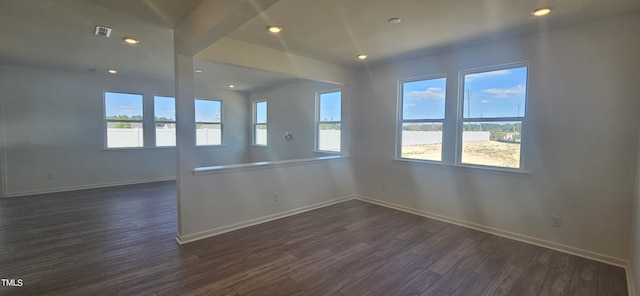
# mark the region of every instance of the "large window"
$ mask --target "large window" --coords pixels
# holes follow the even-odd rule
[[[176,146],[176,127],[175,104],[175,99],[172,97],[154,96],[154,110],[155,132],[155,138],[156,146],[160,147],[165,146]]]
[[[445,77],[428,77],[400,81],[398,101],[399,106],[397,130],[397,157],[403,159],[436,162],[452,165],[475,166],[515,170],[522,169],[523,163],[522,152],[522,141],[527,138],[523,133],[526,122],[527,79],[528,71],[527,64],[511,64],[513,65],[461,71],[457,84],[458,100],[454,97],[447,97],[445,89],[447,82]]]
[[[316,128],[316,150],[321,151],[334,152],[339,153],[341,150],[341,91],[332,91],[330,92],[318,93],[317,103]]]
[[[513,68],[493,69],[463,73],[463,100],[458,123],[462,141],[460,156],[460,163],[465,164],[511,168],[521,168],[521,148],[523,125],[525,117],[527,74],[527,66]]]
[[[144,147],[143,126],[143,96],[138,94],[132,94],[109,92],[104,92],[104,104],[106,127],[106,136],[107,148]]]
[[[196,145],[200,146],[213,145],[222,145],[222,102],[213,100],[195,99],[195,112],[196,134]]]
[[[445,98],[446,78],[438,77],[439,78],[421,79],[417,79],[402,81],[400,86],[401,102],[400,114],[401,122],[399,125],[400,129],[400,157],[404,158],[434,161],[442,161],[443,131],[443,126],[445,118]]]
[[[255,101],[253,105],[253,144],[259,146],[267,146],[267,101]]]

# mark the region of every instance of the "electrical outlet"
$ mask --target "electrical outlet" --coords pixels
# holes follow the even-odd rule
[[[556,227],[560,227],[561,225],[561,217],[558,215],[553,215],[551,216],[552,220],[552,226]]]
[[[386,192],[387,190],[387,184],[384,182],[380,183],[381,187],[379,188],[381,188],[381,192]]]
[[[48,180],[54,180],[54,175],[52,174],[48,174],[47,176]]]
[[[279,201],[280,194],[279,192],[275,192],[274,195],[274,201]]]

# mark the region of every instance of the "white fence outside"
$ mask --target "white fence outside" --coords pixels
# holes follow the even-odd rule
[[[143,147],[143,128],[122,129],[110,128],[107,131],[108,143],[110,148],[127,147]],[[402,145],[439,144],[442,142],[442,131],[402,131]],[[327,151],[340,151],[341,130],[320,130],[319,139],[319,149]],[[221,129],[196,129],[196,141],[197,145],[221,145]],[[156,146],[175,146],[176,140],[176,132],[175,128],[161,129],[156,129]],[[473,131],[469,132],[463,132],[463,142],[482,141],[488,141],[490,138],[490,132],[486,131]],[[257,130],[256,136],[258,140],[266,141],[267,135],[267,130]]]
[[[410,131],[402,130],[402,145],[405,146],[410,145],[433,144],[442,144],[442,131]],[[463,142],[484,141],[490,140],[490,131],[469,131],[467,132],[463,132]]]

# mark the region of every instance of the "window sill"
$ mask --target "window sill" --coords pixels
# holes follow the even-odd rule
[[[343,155],[342,152],[327,151],[319,150],[314,150],[313,153],[328,155]]]
[[[453,170],[471,172],[480,172],[485,173],[485,172],[509,175],[518,176],[530,176],[531,172],[519,169],[513,169],[496,167],[476,165],[470,165],[462,164],[458,165],[448,164],[440,162],[423,160],[418,160],[403,158],[394,158],[393,161],[407,165],[414,165],[419,166],[430,167]]]
[[[254,148],[268,148],[268,146],[266,145],[260,145],[252,144],[251,147]]]
[[[348,158],[348,156],[334,155],[336,156],[326,156],[314,158],[273,161],[226,165],[216,166],[198,167],[194,169],[193,174],[194,176],[215,174],[235,172],[251,170],[266,169],[280,167],[304,165],[336,160]]]
[[[219,145],[197,145],[193,147],[195,148],[223,148],[227,146],[223,144]]]

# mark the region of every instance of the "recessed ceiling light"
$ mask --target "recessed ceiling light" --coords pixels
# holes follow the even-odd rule
[[[537,16],[543,16],[548,14],[552,11],[553,7],[549,6],[545,7],[543,7],[536,9],[531,12],[532,15]]]
[[[123,39],[125,43],[130,44],[135,44],[139,43],[139,40],[134,38],[128,37]]]
[[[360,60],[364,60],[367,59],[367,55],[363,54],[359,54],[358,56],[357,54],[357,58]]]
[[[389,18],[388,21],[389,23],[393,24],[397,24],[401,22],[401,18],[397,17],[391,17],[393,18]]]
[[[266,27],[267,30],[272,33],[280,33],[283,29],[282,27],[273,25],[270,25]]]
[[[235,88],[235,85],[233,84],[229,84],[229,86],[227,87],[231,88]]]
[[[201,69],[195,69],[194,71],[197,73],[201,73],[204,71]]]
[[[106,71],[111,74],[116,74],[117,72],[118,71],[114,69],[110,69]]]

